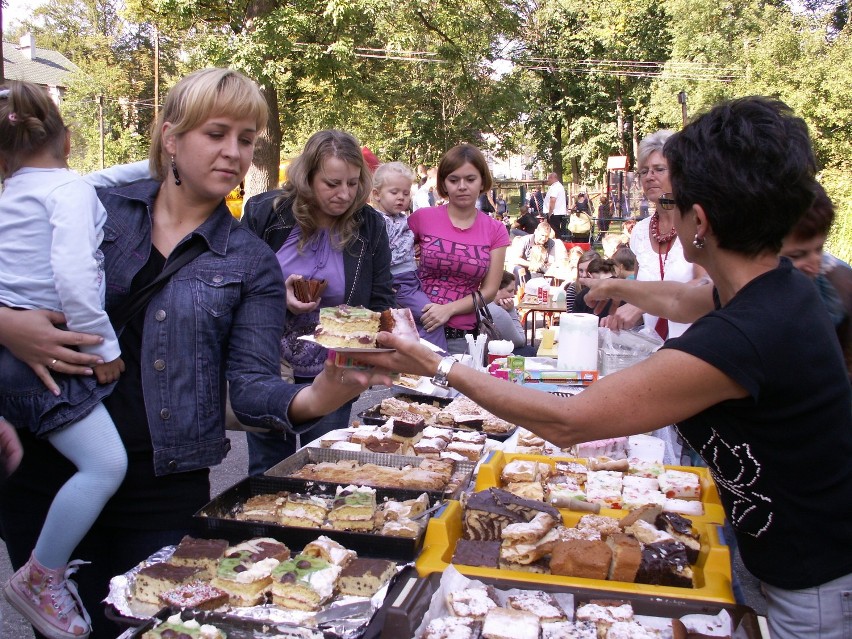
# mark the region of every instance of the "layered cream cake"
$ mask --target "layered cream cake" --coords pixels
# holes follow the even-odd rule
[[[337,487],[335,497],[328,515],[328,521],[335,530],[358,530],[371,531],[374,527],[374,519],[376,508],[376,492],[373,488],[350,485],[346,487]]]
[[[341,568],[318,557],[300,554],[290,560],[280,563],[273,572],[271,589],[273,603],[284,608],[312,611],[318,610],[322,604],[332,596]]]
[[[317,342],[326,348],[376,348],[376,336],[380,326],[380,313],[372,311],[363,307],[353,307],[346,305],[320,308],[319,323],[314,332],[314,336]]]
[[[265,594],[272,581],[271,573],[280,563],[277,559],[269,558],[254,562],[250,558],[252,553],[248,550],[243,550],[230,553],[219,562],[216,575],[211,584],[227,592],[229,596],[230,605],[240,607],[253,606],[263,603],[265,599]]]

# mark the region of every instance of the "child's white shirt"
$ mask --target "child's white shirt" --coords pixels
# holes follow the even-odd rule
[[[80,348],[85,352],[96,354],[108,363],[121,355],[118,341],[104,308],[105,284],[102,253],[99,248],[107,215],[92,185],[108,186],[127,183],[148,177],[147,163],[142,162],[107,170],[86,180],[69,169],[22,168],[6,179],[0,199],[0,303],[11,307],[63,311],[69,329],[102,336],[105,341],[101,345]]]

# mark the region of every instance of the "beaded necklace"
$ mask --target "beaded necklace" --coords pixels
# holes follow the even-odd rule
[[[676,237],[677,233],[674,227],[665,235],[660,235],[659,228],[659,214],[655,212],[654,216],[650,219],[649,230],[651,235],[659,245],[658,259],[659,261],[660,281],[664,281],[665,273],[665,266],[673,241]],[[667,339],[668,335],[668,320],[665,318],[658,318],[655,329],[662,339]]]

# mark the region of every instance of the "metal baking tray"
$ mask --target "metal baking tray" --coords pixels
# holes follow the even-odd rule
[[[314,481],[291,477],[292,475],[307,464],[324,462],[336,462],[340,460],[355,460],[363,464],[373,464],[381,466],[400,468],[407,466],[415,466],[422,462],[423,458],[391,454],[340,450],[324,448],[304,448],[266,471],[264,475],[268,477],[286,478],[302,484],[307,489],[316,484]],[[474,462],[463,462],[455,461],[454,472],[449,485],[443,491],[411,489],[399,489],[399,493],[412,493],[414,498],[425,491],[433,501],[456,498],[471,481],[475,466]],[[341,482],[325,481],[322,485],[346,485]],[[380,488],[373,484],[372,487]]]
[[[272,537],[286,544],[292,549],[300,549],[320,536],[324,535],[357,552],[359,556],[366,556],[390,559],[398,561],[411,561],[416,557],[422,546],[428,515],[422,523],[423,528],[417,538],[387,536],[372,532],[359,532],[322,528],[287,526],[269,522],[235,520],[233,515],[246,500],[255,495],[272,494],[284,491],[318,495],[334,496],[334,487],[324,484],[305,488],[305,482],[271,477],[250,477],[237,483],[212,500],[195,513],[195,520],[210,537],[224,538],[233,543],[256,537]],[[423,492],[376,488],[377,504],[389,499],[401,501],[418,497]],[[430,506],[435,501],[430,497]]]

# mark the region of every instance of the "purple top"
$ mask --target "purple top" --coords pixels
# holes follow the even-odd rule
[[[296,249],[301,235],[301,229],[296,225],[276,254],[285,280],[291,274],[299,274],[308,279],[325,279],[328,285],[320,301],[320,308],[341,305],[345,300],[345,279],[342,251],[333,249],[327,229],[321,229],[302,249],[301,253]],[[287,314],[284,333],[281,343],[281,357],[293,367],[294,375],[302,377],[314,377],[321,371],[327,352],[323,347],[296,338],[305,335],[311,335],[319,321],[319,306],[315,311],[303,314]]]

